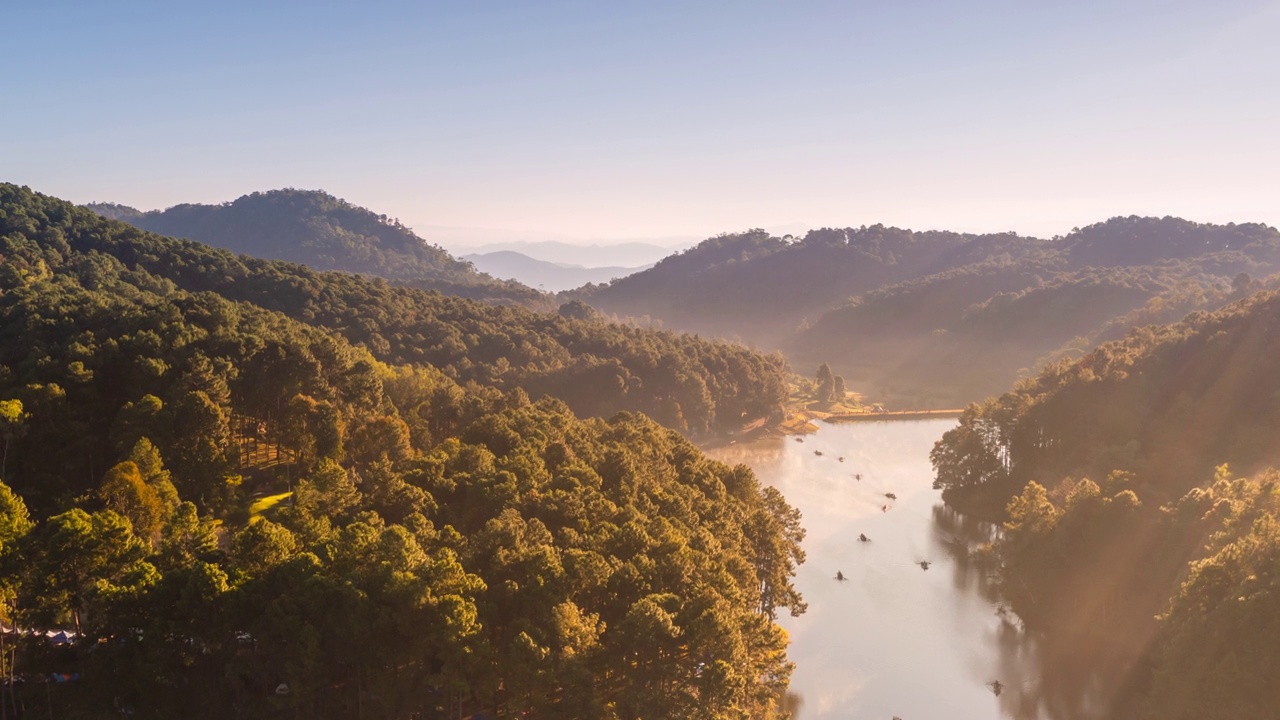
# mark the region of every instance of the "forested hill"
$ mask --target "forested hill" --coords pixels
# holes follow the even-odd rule
[[[681,435],[625,408],[651,405],[669,421],[705,426],[720,412],[741,413],[781,379],[782,364],[731,346],[476,303],[350,275],[323,273],[155,235],[13,185],[0,185],[0,612],[6,624],[36,632],[4,635],[6,668],[51,681],[6,684],[5,708],[40,708],[51,717],[100,717],[104,711],[148,718],[355,718],[557,717],[778,718],[791,667],[777,613],[805,610],[791,580],[804,558],[799,514],[748,470],[711,461]],[[560,400],[528,398],[551,386],[612,418],[580,420]]]
[[[1005,234],[975,235],[945,232],[919,232],[882,226],[814,230],[801,239],[774,237],[760,230],[711,238],[644,271],[601,286],[587,286],[571,294],[606,312],[662,323],[665,327],[728,337],[783,350],[796,366],[815,367],[826,362],[855,388],[901,407],[955,407],[996,392],[1059,357],[1077,357],[1094,344],[1118,337],[1135,325],[1176,321],[1192,310],[1209,310],[1268,285],[1265,278],[1280,271],[1280,232],[1259,224],[1206,225],[1175,218],[1118,217],[1048,240]]]
[[[1260,263],[1238,252],[1152,266],[1067,269],[1053,262],[984,263],[870,292],[848,305],[825,314],[795,338],[788,351],[798,364],[829,357],[835,369],[877,395],[891,396],[906,404],[956,407],[999,391],[1020,377],[1033,376],[1039,368],[1060,358],[1077,358],[1097,343],[1123,336],[1132,327],[1176,321],[1194,310],[1211,310],[1254,291],[1276,285],[1275,265]]]
[[[1192,222],[1179,218],[1130,217],[1118,217],[1077,230],[1056,242],[1062,247],[1073,267],[1126,266],[1152,265],[1168,260],[1185,260],[1218,253],[1239,253],[1263,262],[1274,263],[1280,260],[1280,236],[1274,228],[1256,223],[1218,225]]]
[[[1019,377],[1034,375],[1042,365],[1063,357],[1074,358],[1100,342],[1120,337],[1133,326],[1174,322],[1194,310],[1211,310],[1269,285],[1266,278],[1280,270],[1280,232],[1263,225],[1206,225],[1173,218],[1116,218],[1040,244],[1037,251],[1019,257],[1003,254],[868,292],[819,316],[793,338],[785,349],[798,365],[827,361],[856,386],[906,405],[955,407],[1000,391]]]
[[[220,205],[182,204],[163,210],[145,212],[113,203],[95,203],[85,206],[98,213],[162,235],[185,238],[255,257],[300,263],[317,270],[333,270],[369,274],[452,295],[540,306],[551,302],[540,293],[517,282],[499,280],[476,271],[472,264],[456,259],[440,247],[428,243],[399,222],[320,191],[283,189],[253,193]]]
[[[460,382],[475,382],[505,390],[520,388],[535,398],[548,394],[561,398],[578,414],[605,416],[624,410],[640,410],[666,425],[694,435],[738,427],[753,418],[778,418],[786,392],[786,364],[779,356],[767,357],[738,346],[678,334],[625,327],[593,319],[588,308],[569,304],[558,314],[542,314],[393,285],[381,280],[352,274],[317,272],[299,265],[240,256],[202,244],[163,237],[13,185],[0,185],[0,230],[20,252],[11,248],[10,272],[17,272],[17,258],[34,254],[42,258],[29,273],[72,273],[98,262],[98,255],[107,255],[152,282],[166,282],[188,292],[212,292],[230,300],[247,302],[336,333],[387,362],[432,365]]]
[[[1116,717],[1191,718],[1267,717],[1280,701],[1274,678],[1280,670],[1280,605],[1276,591],[1280,561],[1280,474],[1268,469],[1280,463],[1280,321],[1280,292],[1263,292],[1214,312],[1195,312],[1178,324],[1140,328],[1124,339],[1102,345],[1075,362],[1059,362],[1011,392],[968,408],[957,429],[948,432],[932,453],[939,485],[950,502],[989,513],[1008,504],[1005,535],[998,546],[1006,595],[1029,623],[1078,632],[1097,639],[1100,654],[1130,653],[1135,659],[1126,692],[1118,692]]]
[[[1061,477],[1102,476],[1113,469],[1130,472],[1164,499],[1176,498],[1211,474],[1216,466],[1227,461],[1239,471],[1251,473],[1280,461],[1280,446],[1272,442],[1280,430],[1280,364],[1270,361],[1280,353],[1280,293],[1265,291],[1215,312],[1195,312],[1177,324],[1139,328],[1122,340],[1103,344],[1075,362],[1058,362],[1009,393],[971,406],[960,426],[942,445],[953,459],[939,465],[939,477],[945,486],[959,488],[1009,480],[1019,487],[1028,480],[1053,481]]]
[[[859,293],[996,256],[1021,257],[1039,252],[1042,242],[1009,234],[977,235],[943,232],[916,232],[877,225],[872,227],[813,230],[800,240],[774,237],[761,230],[715,237],[679,254],[668,257],[646,271],[581,291],[583,299],[604,312],[661,319],[670,327],[724,336],[735,336],[768,346],[779,347],[804,317],[815,316]]]

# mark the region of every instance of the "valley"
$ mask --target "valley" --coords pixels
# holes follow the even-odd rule
[[[777,239],[760,231],[716,237],[607,284],[513,296],[444,253],[418,278],[368,266],[351,275],[295,265],[227,253],[134,230],[9,185],[7,190],[10,353],[1,358],[11,395],[14,506],[48,516],[87,487],[65,480],[115,462],[97,496],[133,526],[136,558],[164,548],[180,516],[187,529],[217,527],[185,561],[147,559],[158,571],[190,573],[192,560],[238,568],[225,593],[254,591],[254,561],[235,548],[269,528],[279,544],[316,551],[347,533],[416,532],[417,541],[483,570],[454,590],[481,620],[459,649],[503,632],[508,600],[480,586],[537,571],[547,587],[586,581],[576,553],[593,552],[595,594],[564,588],[559,605],[519,621],[519,642],[554,648],[568,630],[541,621],[576,622],[587,644],[563,656],[558,679],[580,652],[597,668],[638,622],[679,644],[705,621],[697,590],[656,577],[644,553],[694,552],[682,562],[722,562],[725,552],[706,532],[742,533],[737,591],[720,589],[729,605],[752,585],[756,625],[736,616],[774,650],[749,662],[773,663],[761,680],[752,713],[835,719],[957,711],[967,717],[1067,720],[1168,716],[1171,676],[1190,687],[1187,706],[1232,705],[1249,717],[1268,694],[1249,673],[1227,681],[1178,656],[1223,611],[1221,590],[1199,579],[1211,563],[1254,598],[1248,571],[1271,556],[1276,375],[1272,364],[1280,235],[1265,225],[1203,225],[1170,218],[1115,218],[1054,239],[861,228]],[[667,676],[661,695],[606,685],[582,667],[576,702],[668,708],[701,696],[698,668]],[[443,706],[561,709],[570,700],[528,675],[520,699],[488,689],[479,675],[453,678],[470,689]],[[556,548],[554,559],[509,569],[510,543]],[[39,450],[78,422],[80,451],[59,461]],[[647,514],[650,525],[584,542],[589,528]],[[707,515],[709,499],[731,496],[756,510]],[[496,556],[469,542],[502,526],[508,534]],[[129,369],[109,349],[126,345],[146,370]],[[69,306],[85,331],[48,323]],[[261,348],[260,326],[291,338]],[[640,491],[646,500],[619,516],[619,501]],[[581,505],[591,488],[625,495]],[[166,350],[185,324],[204,332]],[[204,422],[204,437],[162,431]],[[673,539],[664,523],[695,509]],[[306,214],[328,195],[297,194]],[[339,202],[340,218],[376,216]],[[1261,596],[1242,610],[1259,618],[1268,606]],[[34,621],[55,608],[35,605],[20,614]],[[628,451],[592,449],[627,436]],[[117,205],[93,209],[142,222]],[[169,305],[183,317],[177,326],[160,319]],[[461,283],[484,292],[449,298]],[[699,442],[702,453],[653,421]]]

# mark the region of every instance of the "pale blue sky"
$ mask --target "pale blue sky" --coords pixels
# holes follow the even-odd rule
[[[755,226],[895,224],[918,228],[1018,231],[1050,235],[1117,214],[1174,214],[1204,221],[1280,221],[1280,3],[1219,1],[732,2],[632,3],[570,2],[186,2],[15,0],[0,11],[4,29],[0,43],[0,178],[78,202],[111,200],[149,209],[185,202],[221,202],[251,191],[283,187],[321,188],[417,226],[468,226],[605,238],[712,234]]]

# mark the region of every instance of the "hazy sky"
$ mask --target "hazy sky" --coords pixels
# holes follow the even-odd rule
[[[78,202],[114,201],[149,209],[185,202],[221,202],[251,191],[283,187],[320,188],[413,225],[482,227],[605,238],[711,234],[757,226],[894,224],[922,229],[1009,230],[1048,235],[1119,214],[1174,214],[1202,221],[1280,221],[1280,3],[1231,1],[785,2],[376,2],[15,0],[4,5],[0,59],[0,178]]]

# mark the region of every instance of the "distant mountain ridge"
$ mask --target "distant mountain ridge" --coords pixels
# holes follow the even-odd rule
[[[1034,253],[1019,258],[1002,254],[944,272],[873,291],[827,312],[791,338],[788,347],[794,358],[848,358],[871,369],[882,392],[911,398],[912,403],[953,405],[979,399],[1061,357],[1078,357],[1094,344],[1123,336],[1131,327],[1175,322],[1191,311],[1213,309],[1267,285],[1266,277],[1280,270],[1280,232],[1262,225],[1209,225],[1173,218],[1126,217],[1108,220],[1043,243]]]
[[[1116,217],[1049,240],[1010,233],[976,234],[872,226],[815,229],[798,238],[759,230],[720,235],[664,257],[647,269],[622,264],[589,270],[595,259],[667,251],[647,243],[585,246],[555,241],[506,243],[489,247],[538,248],[542,258],[515,249],[476,254],[461,260],[424,241],[403,225],[318,191],[282,190],[249,195],[219,206],[186,205],[145,213],[120,205],[94,204],[91,209],[157,232],[189,238],[257,256],[385,277],[403,284],[469,298],[549,310],[559,303],[580,299],[606,315],[652,326],[733,339],[784,352],[801,368],[827,362],[850,383],[894,404],[924,407],[953,406],[982,398],[1062,357],[1077,357],[1094,344],[1119,337],[1136,325],[1174,322],[1190,311],[1214,309],[1246,292],[1280,285],[1267,277],[1280,271],[1280,232],[1261,224],[1206,224],[1170,217]]]
[[[794,365],[804,368],[826,362],[852,383],[896,403],[923,406],[956,406],[996,392],[1058,357],[1076,357],[1093,344],[1118,337],[1135,325],[1174,322],[1190,311],[1213,309],[1249,291],[1280,284],[1266,277],[1280,271],[1280,232],[1261,224],[1202,224],[1177,218],[1116,217],[1049,240],[1007,233],[982,235],[873,226],[818,229],[797,240],[756,230],[713,237],[646,270],[601,286],[564,293],[620,317],[648,318],[669,328],[737,339],[786,352]]]
[[[94,254],[113,257],[123,269],[163,288],[167,282],[189,294],[211,293],[234,303],[249,303],[339,336],[385,363],[431,365],[463,385],[472,383],[506,392],[520,389],[532,398],[553,395],[581,415],[611,416],[621,411],[638,411],[693,436],[735,429],[756,418],[780,419],[786,394],[786,364],[780,357],[759,354],[743,347],[690,336],[613,324],[565,309],[560,313],[538,313],[516,306],[498,306],[421,290],[355,274],[316,271],[300,264],[249,257],[196,242],[161,236],[15,185],[0,183],[0,253],[5,259],[0,276],[26,280],[44,275],[52,259],[38,260],[42,242],[67,256],[59,261],[67,267]]]
[[[697,245],[696,241],[678,241],[673,243],[632,241],[612,243],[577,243],[561,241],[507,241],[464,246],[457,244],[450,245],[456,253],[470,255],[503,252],[515,252],[544,262],[591,267],[630,267],[649,266],[672,254]]]
[[[530,305],[547,309],[551,304],[541,293],[513,281],[500,281],[476,271],[474,267],[421,238],[398,221],[320,191],[283,189],[249,194],[221,205],[179,204],[162,211],[144,212],[115,203],[90,203],[85,207],[106,217],[128,222],[142,229],[165,235],[190,239],[256,257],[300,263],[317,270],[335,270],[373,275],[418,287],[469,298]]]
[[[498,278],[509,279],[550,292],[559,292],[591,284],[603,283],[647,269],[650,265],[631,267],[610,266],[606,267],[595,267],[543,261],[515,251],[497,251],[497,252],[463,255],[462,259],[470,262],[480,271]]]
[[[694,332],[733,336],[772,347],[781,347],[803,319],[816,316],[856,295],[884,286],[928,275],[1004,252],[1019,256],[1038,250],[1043,241],[1012,235],[974,235],[934,231],[921,233],[878,225],[860,228],[826,228],[812,231],[797,241],[776,237],[761,229],[717,236],[657,263],[653,268],[595,289],[585,289],[583,299],[604,312],[664,319],[667,326]]]

